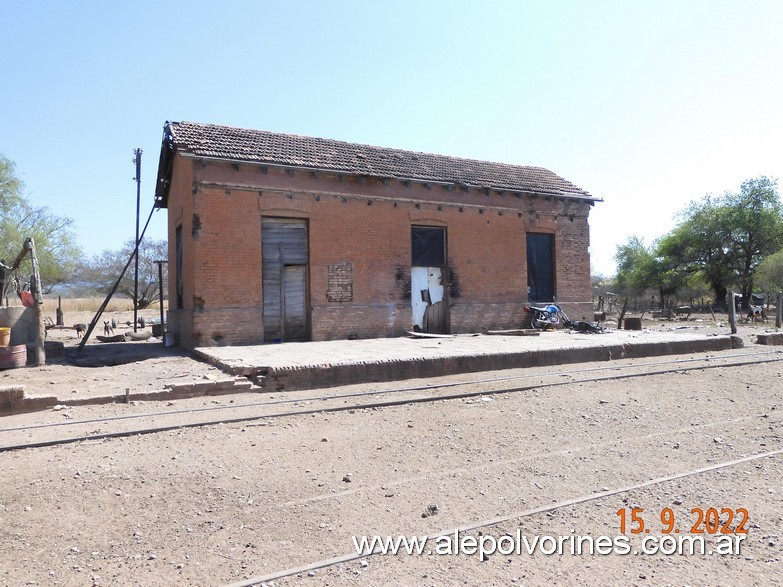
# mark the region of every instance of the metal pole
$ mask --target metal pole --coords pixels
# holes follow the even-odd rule
[[[101,315],[119,286],[122,279],[127,271],[137,252],[138,245],[129,258],[114,285],[88,326],[86,333],[84,334],[78,347],[78,352],[82,351]],[[142,239],[155,210],[155,205],[153,205],[141,234]]]
[[[781,328],[783,321],[783,292],[779,292],[777,296],[776,305],[776,328]]]
[[[137,184],[136,219],[135,246],[135,265],[134,288],[134,332],[137,332],[138,310],[138,293],[139,271],[139,257],[138,253],[139,247],[139,231],[140,209],[140,193],[141,163],[142,149],[138,148],[134,152],[134,162],[136,166],[136,173],[135,180]]]

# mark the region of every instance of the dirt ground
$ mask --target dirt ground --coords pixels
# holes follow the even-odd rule
[[[0,385],[25,385],[26,396],[39,396],[54,395],[76,399],[83,399],[99,395],[119,395],[129,389],[133,392],[155,391],[164,389],[166,385],[217,378],[222,374],[217,368],[195,359],[189,354],[174,348],[165,348],[159,339],[137,342],[115,343],[100,343],[95,336],[103,333],[102,322],[114,319],[118,324],[116,334],[132,331],[133,312],[105,313],[100,319],[83,352],[78,355],[75,350],[80,341],[74,329],[56,329],[48,331],[48,340],[62,342],[65,347],[65,357],[51,357],[46,367],[8,370],[0,371]],[[659,331],[672,331],[676,330],[709,334],[729,332],[725,315],[717,315],[715,322],[710,315],[694,315],[690,321],[644,320],[643,328]],[[751,345],[757,333],[774,331],[774,319],[764,323],[739,323],[739,334]],[[65,318],[66,324],[89,323],[95,314],[88,312],[70,312]],[[146,319],[159,320],[158,310],[145,310],[138,314]],[[610,329],[617,325],[610,320],[606,323]]]
[[[47,340],[64,343],[65,357],[51,356],[44,367],[6,370],[0,372],[0,385],[24,385],[26,396],[39,396],[54,395],[76,399],[83,399],[98,395],[116,395],[125,393],[126,389],[136,392],[163,390],[167,383],[178,383],[217,377],[221,373],[216,368],[194,359],[187,353],[174,348],[165,348],[160,339],[120,343],[100,343],[95,335],[103,335],[103,321],[115,320],[118,324],[115,333],[120,334],[133,331],[133,311],[103,314],[82,353],[77,354],[76,349],[80,341],[74,329],[53,329],[48,331]],[[89,324],[95,313],[83,312],[71,312],[65,318],[68,326],[79,323]],[[146,319],[160,319],[156,310],[145,310],[138,314]],[[151,328],[147,327],[141,332],[149,332]]]
[[[690,370],[633,379],[580,383],[564,369],[557,376],[565,385],[475,398],[291,416],[0,453],[0,585],[227,585],[355,552],[352,537],[431,534],[501,518],[506,521],[462,533],[477,538],[520,534],[532,540],[537,536],[619,536],[620,511],[639,507],[652,536],[661,536],[661,512],[670,507],[683,533],[690,536],[697,509],[748,510],[748,533],[739,555],[495,554],[483,561],[471,554],[373,555],[271,581],[275,585],[783,585],[783,456],[776,454],[623,491],[645,482],[783,449],[783,361],[738,367]],[[15,370],[31,388],[70,385],[80,394],[91,386],[158,386],[169,377],[210,377],[212,369],[186,356],[157,346],[159,355],[121,364],[89,367],[70,364]],[[134,406],[80,406],[73,415],[82,420],[162,409],[147,401]],[[54,422],[63,415],[50,411],[0,418],[2,430]],[[552,369],[514,371],[528,384],[551,379]],[[750,325],[741,329],[749,355],[772,350],[752,344],[752,334],[766,327]],[[203,407],[215,400],[197,398],[176,402],[179,409]],[[441,381],[477,380],[510,372],[452,376]],[[569,500],[614,491],[618,493],[571,504]],[[246,394],[227,401],[251,401],[259,395]],[[601,364],[569,365],[568,369],[606,367]],[[651,323],[651,327],[678,327],[676,323]],[[719,536],[706,533],[710,549]],[[628,535],[637,548],[643,535]],[[378,388],[352,385],[351,392]]]

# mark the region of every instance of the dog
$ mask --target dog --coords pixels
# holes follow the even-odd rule
[[[105,336],[114,335],[114,331],[113,326],[112,326],[110,321],[104,321],[104,334]]]
[[[87,329],[87,325],[83,323],[78,323],[73,326],[73,327],[76,331],[77,335],[77,338],[82,338],[85,333]]]
[[[692,309],[690,306],[680,306],[674,308],[674,316],[678,318],[685,313],[685,319],[686,321],[690,320]]]
[[[766,312],[764,306],[749,305],[749,311],[747,317],[748,322],[752,321],[755,322],[757,318],[761,319],[762,321],[766,321],[767,317]]]

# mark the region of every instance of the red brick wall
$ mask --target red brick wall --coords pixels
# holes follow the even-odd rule
[[[171,185],[168,198],[168,233],[169,283],[168,292],[169,300],[167,318],[167,330],[175,333],[181,345],[190,348],[193,328],[191,316],[192,312],[192,295],[195,285],[194,257],[192,252],[191,237],[193,212],[192,185],[193,179],[192,160],[176,157],[174,162]],[[176,308],[176,244],[175,233],[177,226],[181,226],[186,249],[183,259],[184,302],[182,310]]]
[[[588,203],[459,188],[446,189],[439,185],[347,177],[296,170],[292,172],[277,168],[177,157],[169,199],[170,275],[174,275],[174,231],[181,222],[184,240],[184,309],[170,311],[170,322],[177,331],[183,347],[259,343],[263,340],[261,260],[261,216],[308,218],[309,229],[309,299],[312,340],[358,337],[396,336],[411,328],[410,279],[410,225],[444,226],[447,230],[450,323],[452,333],[519,327],[527,298],[526,237],[527,231],[555,233],[557,299],[574,319],[591,315],[587,217]],[[352,265],[351,301],[329,301],[329,266],[345,263]],[[175,306],[173,279],[170,288],[170,308]]]

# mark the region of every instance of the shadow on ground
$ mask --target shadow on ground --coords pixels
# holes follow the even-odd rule
[[[86,345],[81,351],[76,347],[66,347],[62,357],[58,359],[53,358],[52,362],[62,362],[81,367],[100,367],[124,365],[154,359],[169,357],[190,357],[190,353],[174,347],[168,348],[159,343],[149,342],[117,342]]]

